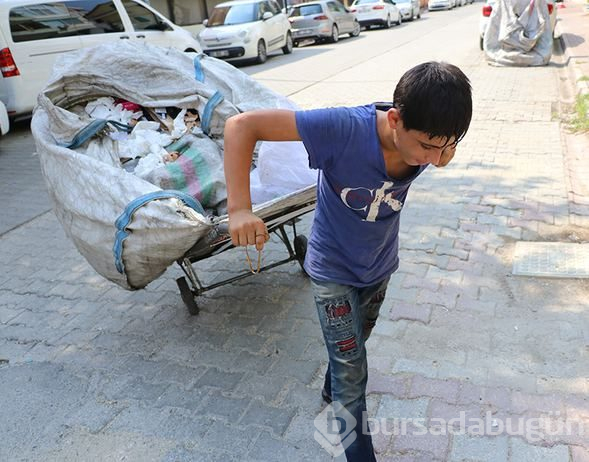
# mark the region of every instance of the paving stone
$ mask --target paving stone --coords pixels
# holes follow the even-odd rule
[[[557,445],[549,448],[532,445],[527,443],[521,439],[512,437],[510,440],[510,460],[516,462],[569,462],[569,453],[568,446],[562,445]]]
[[[220,451],[212,452],[208,452],[198,449],[178,447],[167,452],[161,460],[161,462],[192,462],[196,461],[201,462],[231,462],[238,459],[233,459],[230,455]]]
[[[167,386],[163,384],[154,384],[146,382],[141,377],[126,377],[125,379],[114,382],[108,387],[103,390],[104,396],[111,400],[141,400],[155,402],[165,391]]]
[[[390,394],[398,397],[405,398],[407,395],[409,386],[407,377],[394,377],[383,374],[377,371],[374,371],[368,375],[368,381],[366,391],[367,395],[374,393]]]
[[[204,450],[215,453],[221,450],[229,455],[234,456],[241,460],[262,432],[254,427],[247,427],[245,430],[237,426],[220,421],[215,421],[210,423],[205,436],[202,442],[199,446]]]
[[[571,458],[572,456],[571,462],[589,462],[589,449],[587,449],[581,446],[570,446],[571,452]]]
[[[196,442],[200,443],[204,438],[210,427],[213,422],[210,418],[200,416],[196,417],[192,414],[179,409],[166,410],[162,409],[162,419],[159,426],[159,436],[168,439],[176,441]]]
[[[287,408],[280,408],[268,406],[254,399],[239,423],[241,425],[251,425],[264,427],[272,429],[273,433],[276,435],[283,435],[295,414],[294,410]]]
[[[211,416],[220,417],[230,423],[235,423],[239,421],[251,400],[250,398],[242,398],[222,395],[218,393],[213,392],[208,397],[206,414]]]
[[[430,321],[431,311],[431,306],[427,304],[412,304],[400,302],[395,302],[390,311],[389,316],[392,321],[405,320],[422,322],[427,325]]]
[[[484,437],[470,436],[465,434],[453,435],[453,445],[448,459],[452,462],[474,461],[481,462],[504,462],[508,460],[508,440],[506,436],[499,436],[490,438]]]
[[[413,374],[416,374],[427,377],[434,378],[436,377],[436,370],[432,365],[431,361],[416,361],[409,359],[405,358],[401,358],[396,360],[392,369],[392,373],[401,373],[405,372]]]
[[[427,414],[427,408],[430,400],[425,398],[415,399],[399,399],[386,395],[382,395],[376,416],[379,419],[396,420],[408,420],[421,419],[425,421]]]
[[[153,374],[149,379],[151,382],[156,383],[176,384],[185,389],[190,389],[205,372],[205,368],[192,367],[189,365],[174,363],[158,362],[156,368],[154,368]]]
[[[296,462],[301,460],[301,452],[297,447],[282,440],[276,438],[266,432],[262,432],[250,450],[248,455],[250,459],[248,460],[257,460],[267,462],[276,460],[276,456],[278,453],[281,461]]]
[[[174,407],[186,409],[193,411],[204,408],[209,400],[209,392],[205,389],[192,389],[188,390],[171,384],[164,392],[153,401],[152,405],[158,407]]]
[[[291,382],[288,386],[288,391],[284,399],[283,404],[290,407],[297,408],[302,408],[309,411],[319,413],[323,402],[320,391],[297,382]],[[272,400],[265,399],[267,402]]]
[[[294,378],[304,384],[310,384],[313,379],[316,372],[320,366],[320,361],[316,360],[312,360],[304,361],[291,359],[287,357],[279,357],[273,365],[269,372],[270,374],[282,377],[287,377]]]
[[[423,451],[429,453],[431,458],[441,459],[445,459],[449,448],[450,438],[448,434],[436,434],[424,428],[426,427],[409,424],[406,431],[401,432],[401,434],[393,436],[393,440],[392,449],[399,451]]]
[[[460,382],[452,380],[440,380],[423,377],[416,375],[412,379],[408,398],[414,398],[424,396],[438,398],[440,398],[448,402],[453,403],[457,400]]]
[[[218,388],[224,391],[233,391],[244,376],[244,372],[230,372],[224,371],[214,368],[210,368],[199,378],[195,384],[195,387],[206,387],[204,386]]]
[[[449,425],[455,428],[460,428],[464,421],[467,425],[472,421],[477,421],[483,418],[484,414],[482,409],[479,405],[473,404],[464,405],[456,404],[449,404],[438,399],[431,399],[429,403],[428,410],[429,421],[430,425],[439,426],[447,426]]]
[[[103,403],[91,399],[78,409],[68,416],[66,422],[66,426],[79,426],[87,428],[90,433],[98,433],[108,425],[116,416],[122,412],[123,406],[119,404]]]

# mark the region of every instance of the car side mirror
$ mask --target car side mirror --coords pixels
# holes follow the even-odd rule
[[[208,19],[204,19],[202,23],[204,27],[207,27],[208,25]]]
[[[267,20],[273,17],[273,13],[267,11],[263,13],[262,20]]]
[[[161,31],[169,31],[174,29],[166,23],[162,21],[161,21],[149,28],[151,29]]]

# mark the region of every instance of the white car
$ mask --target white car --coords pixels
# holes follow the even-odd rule
[[[479,28],[479,45],[481,50],[483,50],[484,36],[488,25],[489,19],[492,13],[494,5],[496,4],[496,0],[486,0],[486,1],[482,8],[482,16],[480,17]],[[554,4],[554,0],[547,0],[547,5],[550,18],[550,24],[553,35],[557,19],[557,12]]]
[[[428,11],[443,10],[448,10],[452,9],[457,6],[457,0],[429,0],[428,3]]]
[[[390,28],[393,23],[401,26],[402,20],[400,12],[393,0],[355,0],[351,6],[351,11],[355,13],[360,25],[368,29],[375,24],[385,28]]]
[[[30,114],[36,102],[37,96],[50,77],[54,63],[67,52],[104,43],[128,40],[175,48],[184,51],[197,52],[201,51],[200,45],[193,35],[184,29],[174,24],[150,6],[138,0],[1,0],[0,5],[0,69],[4,78],[7,111],[12,119]]]
[[[400,12],[403,20],[407,20],[412,21],[416,18],[421,18],[420,9],[420,0],[397,0],[396,5]]]
[[[265,62],[269,53],[276,50],[281,50],[285,54],[291,53],[293,48],[293,41],[290,23],[275,0],[239,0],[221,3],[215,6],[209,19],[203,23],[207,27],[199,33],[198,37],[205,54],[230,61],[235,60],[254,59],[259,63]]]

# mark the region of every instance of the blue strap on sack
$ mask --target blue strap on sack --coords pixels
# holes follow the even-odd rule
[[[201,204],[192,197],[180,191],[170,190],[163,190],[146,194],[135,199],[128,204],[123,212],[115,222],[115,226],[116,230],[113,251],[116,269],[119,273],[124,274],[124,264],[122,259],[123,249],[123,242],[128,237],[131,232],[127,228],[131,222],[136,211],[140,208],[153,200],[157,200],[175,198],[179,199],[191,208],[202,215],[206,214]]]
[[[218,90],[209,100],[205,106],[201,119],[201,128],[205,134],[209,135],[211,122],[214,109],[224,100],[223,96]]]
[[[117,129],[129,133],[132,131],[133,127],[116,121],[101,119],[95,119],[76,133],[70,142],[66,143],[61,143],[60,146],[71,149],[75,149],[81,146],[98,133],[104,129],[107,125],[111,125]]]
[[[202,56],[203,55],[199,54],[194,58],[194,63],[195,77],[197,81],[202,82],[204,83],[205,79],[205,77],[201,62]]]

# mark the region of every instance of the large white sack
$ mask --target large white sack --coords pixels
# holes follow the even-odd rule
[[[485,34],[483,44],[487,59],[493,64],[508,66],[537,66],[549,64],[552,52],[553,41],[549,15],[546,0],[498,0],[493,9]]]
[[[207,103],[212,100],[218,102],[208,116],[208,134],[221,137],[227,117],[251,109],[290,107],[288,100],[266,88],[225,62],[202,55],[183,53],[174,49],[157,47],[129,40],[80,50],[64,56],[56,66],[52,78],[38,98],[31,126],[47,187],[54,204],[54,210],[66,233],[73,241],[80,252],[99,274],[125,288],[134,289],[143,287],[163,273],[167,267],[179,258],[210,230],[210,221],[180,199],[165,197],[165,191],[115,166],[110,155],[100,160],[100,150],[93,149],[91,157],[63,147],[90,121],[69,111],[72,106],[107,96],[129,100],[145,107],[164,107],[197,108],[200,114],[207,113]],[[164,195],[157,200],[148,200],[130,216],[130,204],[149,194]],[[119,220],[119,229],[114,225]]]

